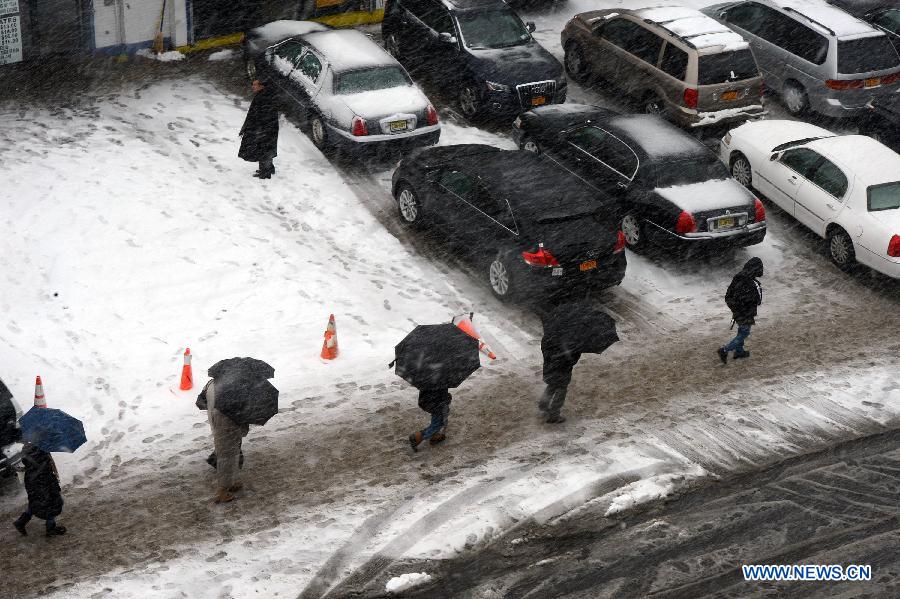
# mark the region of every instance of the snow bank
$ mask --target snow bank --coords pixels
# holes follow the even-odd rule
[[[208,60],[213,62],[224,61],[232,60],[238,53],[233,49],[224,49],[213,53],[209,56]]]
[[[671,494],[675,488],[674,479],[683,480],[682,476],[668,474],[640,480],[625,486],[618,490],[605,513],[607,517],[634,507],[640,504],[663,498]]]
[[[412,573],[404,574],[400,576],[392,578],[386,583],[385,590],[391,593],[398,593],[424,583],[429,582],[432,578],[428,573]]]
[[[169,51],[158,54],[149,49],[144,48],[137,51],[136,55],[145,58],[163,62],[179,61],[184,59],[185,55],[177,51]]]

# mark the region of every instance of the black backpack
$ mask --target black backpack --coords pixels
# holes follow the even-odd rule
[[[738,291],[741,282],[739,277],[735,277],[729,285],[725,294],[725,302],[729,309],[734,313],[740,311],[741,307],[738,297]]]

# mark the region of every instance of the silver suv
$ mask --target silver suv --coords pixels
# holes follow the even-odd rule
[[[831,117],[851,117],[865,113],[867,103],[877,96],[885,96],[896,92],[900,83],[900,57],[886,35],[874,27],[823,1],[815,0],[751,0],[714,5],[702,11],[724,23],[749,41],[768,88],[780,93],[783,102],[791,114],[798,115],[809,109]]]

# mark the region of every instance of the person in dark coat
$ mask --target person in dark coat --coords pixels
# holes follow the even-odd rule
[[[63,503],[56,466],[50,454],[27,442],[23,448],[22,459],[24,466],[24,481],[28,499],[28,507],[14,523],[15,528],[23,535],[27,535],[26,525],[34,516],[45,520],[47,536],[65,535],[66,528],[56,523],[55,518],[62,513]]]
[[[762,287],[758,278],[763,276],[763,261],[756,256],[747,261],[743,268],[733,279],[726,292],[725,299],[727,305],[732,312],[733,320],[738,326],[737,335],[726,345],[718,349],[718,355],[723,364],[727,364],[729,352],[734,351],[733,359],[749,358],[750,352],[744,349],[744,342],[750,335],[751,327],[755,322],[758,307],[762,302]]]
[[[545,335],[541,342],[541,349],[543,357],[543,378],[546,388],[538,404],[539,409],[547,415],[546,422],[552,424],[563,423],[565,419],[561,412],[572,376],[573,369],[580,359],[581,353],[568,350],[560,341]]]
[[[278,122],[278,113],[276,92],[273,86],[262,80],[258,79],[253,81],[252,88],[255,93],[243,125],[239,134],[242,138],[238,156],[246,161],[259,163],[259,170],[253,175],[262,179],[269,179],[276,172],[272,160],[277,156]]]
[[[416,452],[418,447],[425,439],[429,439],[429,444],[433,446],[443,442],[446,438],[446,429],[452,396],[447,389],[429,389],[427,390],[420,390],[418,404],[421,409],[431,415],[431,421],[428,427],[409,436],[409,441],[413,451]]]

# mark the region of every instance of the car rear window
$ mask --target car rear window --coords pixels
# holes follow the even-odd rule
[[[408,86],[412,84],[408,76],[402,68],[395,66],[388,66],[375,68],[351,71],[338,74],[335,86],[335,94],[350,94],[396,87]]]
[[[710,85],[748,79],[759,76],[759,71],[750,49],[743,49],[734,51],[700,56],[698,60],[698,85]]]
[[[717,159],[713,157],[706,159],[699,157],[695,159],[656,163],[653,166],[656,183],[655,187],[662,188],[699,183],[712,180],[728,179],[730,175],[727,168]]]
[[[900,66],[900,58],[885,34],[875,37],[870,37],[852,40],[838,41],[838,72],[842,74],[855,74],[892,68]]]
[[[900,208],[900,182],[893,182],[869,187],[867,190],[868,200],[868,210],[871,212],[895,209]]]

